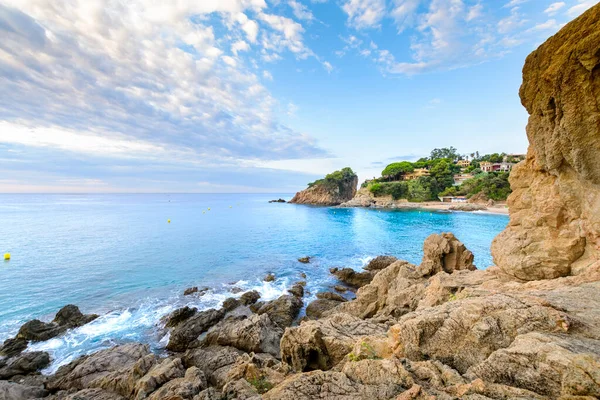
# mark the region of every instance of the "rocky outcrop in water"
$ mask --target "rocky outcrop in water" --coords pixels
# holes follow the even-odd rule
[[[514,193],[509,197],[510,221],[508,228],[495,239],[492,249],[495,263],[512,276],[525,280],[548,279],[583,273],[600,258],[600,9],[597,5],[565,27],[541,46],[528,57],[523,70],[523,82],[520,92],[522,102],[530,115],[526,133],[530,144],[526,161],[516,166],[509,178]]]
[[[340,171],[336,171],[328,175],[323,179],[318,180],[310,184],[309,188],[297,193],[289,203],[329,206],[339,205],[352,199],[356,193],[358,182],[358,176],[349,168],[345,168]]]

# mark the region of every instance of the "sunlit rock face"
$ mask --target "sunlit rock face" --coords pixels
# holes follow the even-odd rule
[[[522,103],[530,114],[527,133],[530,144],[527,159],[514,169],[510,179],[514,193],[509,197],[510,221],[508,228],[495,239],[492,248],[495,263],[510,275],[525,280],[549,279],[583,273],[600,260],[600,5],[596,5],[548,40],[527,58],[523,71],[523,83],[520,90]]]

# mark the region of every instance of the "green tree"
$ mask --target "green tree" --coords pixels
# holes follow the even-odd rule
[[[451,163],[444,159],[442,160],[430,169],[430,175],[432,179],[431,186],[431,192],[432,196],[436,197],[439,193],[444,191],[445,189],[454,185],[454,172]]]
[[[382,171],[382,177],[392,180],[397,180],[401,176],[407,173],[410,173],[414,171],[414,168],[412,163],[405,161],[401,162],[398,162],[390,164]]]
[[[462,158],[460,154],[458,153],[457,149],[453,147],[448,147],[450,148],[443,148],[439,149],[437,148],[431,151],[430,158],[431,159],[448,159],[454,162]]]

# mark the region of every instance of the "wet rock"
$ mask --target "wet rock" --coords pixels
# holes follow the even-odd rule
[[[46,323],[36,319],[25,323],[20,329],[17,335],[16,339],[21,339],[31,341],[44,341],[60,335],[69,329],[78,327],[90,322],[99,316],[94,314],[86,315],[81,313],[77,306],[72,305],[68,305],[59,310],[54,319],[51,323]]]
[[[393,263],[394,262],[398,260],[396,257],[382,255],[384,256],[378,256],[371,260],[364,269],[370,271],[378,271],[383,269],[387,267]]]
[[[269,203],[286,203],[286,200],[280,198],[276,200],[270,200]]]
[[[304,287],[306,283],[304,282],[299,282],[295,284],[288,290],[289,293],[298,298],[302,298],[304,295]]]
[[[241,295],[240,300],[241,304],[248,306],[256,303],[261,297],[260,293],[258,291],[254,290],[253,291],[249,291]]]
[[[218,345],[223,346],[231,346],[246,352],[267,353],[277,357],[279,356],[279,342],[283,333],[282,329],[270,319],[267,314],[258,315],[254,314],[248,318],[229,318],[222,321],[209,330],[201,343],[202,346]]]
[[[198,287],[192,287],[185,289],[183,294],[185,295],[183,296],[187,296],[198,292]]]
[[[361,272],[357,272],[350,268],[345,268],[341,269],[337,268],[333,268],[329,270],[337,279],[350,286],[354,287],[359,288],[371,282],[375,274],[369,271]]]
[[[36,387],[24,385],[12,382],[4,381],[0,381],[0,399],[5,400],[13,400],[34,399],[46,397],[48,393],[44,388],[40,387]]]
[[[48,379],[46,386],[50,391],[78,389],[79,390],[91,388],[91,383],[100,379],[116,371],[131,367],[139,360],[150,354],[149,346],[135,343],[118,346],[100,351],[90,355],[81,357],[64,366],[60,367],[56,373]]]
[[[0,368],[0,379],[8,379],[17,375],[25,375],[36,372],[46,367],[50,364],[50,358],[48,353],[39,351],[34,352],[26,352],[19,356],[9,361],[4,367]]]
[[[166,322],[165,327],[170,328],[174,327],[178,325],[184,321],[190,318],[196,314],[197,310],[196,308],[188,307],[190,306],[185,306],[174,311],[170,314]]]
[[[266,282],[271,282],[275,280],[275,275],[271,273],[270,273],[266,275],[263,280]]]
[[[335,285],[334,288],[334,290],[340,293],[346,293],[349,289],[347,287],[340,285]]]
[[[240,293],[244,290],[238,287],[234,287],[229,290],[229,291],[234,294]]]
[[[307,277],[306,273],[302,272],[299,274],[303,279],[306,279]]]
[[[9,339],[5,340],[2,347],[0,347],[0,356],[7,357],[9,358],[17,355],[27,348],[28,341],[24,339],[12,338]]]
[[[271,321],[275,322],[280,328],[290,327],[298,315],[303,305],[303,303],[301,299],[295,296],[287,295],[281,295],[278,299],[267,302],[256,311],[258,315],[265,314],[269,316]]]
[[[183,358],[184,364],[187,368],[197,367],[203,372],[207,380],[208,384],[220,388],[226,383],[227,377],[229,372],[243,352],[233,347],[225,346],[209,346],[201,348],[191,349],[187,351]]]
[[[299,258],[298,257],[298,261],[301,263],[307,264],[311,262],[310,261],[311,257],[307,256]]]
[[[199,312],[174,328],[171,333],[169,341],[166,348],[171,351],[179,352],[184,351],[203,333],[219,322],[225,315],[225,310],[218,310],[210,309],[205,311]]]
[[[317,369],[328,370],[343,360],[352,349],[356,341],[363,336],[372,336],[385,337],[388,328],[384,325],[370,322],[345,314],[336,314],[328,318],[315,321],[305,321],[300,326],[286,329],[281,341],[281,353],[282,361],[289,365],[295,371],[309,371]]]

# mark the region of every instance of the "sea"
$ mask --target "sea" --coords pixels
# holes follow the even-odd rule
[[[387,254],[419,264],[425,238],[433,233],[452,232],[475,254],[475,263],[481,270],[493,264],[489,248],[493,239],[508,223],[508,216],[482,213],[323,207],[267,202],[272,199],[291,199],[291,194],[0,194],[0,254],[11,253],[10,261],[0,261],[0,341],[14,336],[23,323],[34,318],[49,322],[62,306],[75,303],[85,313],[100,314],[95,321],[48,341],[30,344],[28,351],[41,350],[50,352],[52,363],[43,373],[50,373],[79,356],[123,343],[139,341],[149,344],[154,351],[161,353],[169,339],[163,327],[164,317],[177,308],[188,305],[203,309],[219,307],[226,298],[240,296],[231,292],[233,288],[260,291],[263,300],[275,299],[300,279],[307,281],[305,305],[315,298],[316,293],[330,289],[336,282],[329,272],[330,267],[348,267],[360,270],[374,256]],[[193,286],[211,288],[204,296],[183,296],[183,290]],[[267,283],[262,279],[269,273],[275,274],[277,280]],[[297,261],[303,256],[311,256],[309,265]]]

